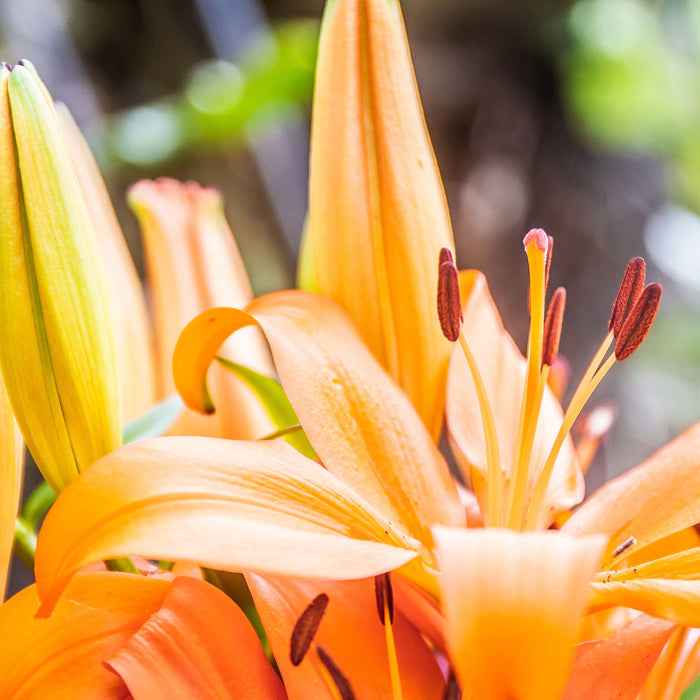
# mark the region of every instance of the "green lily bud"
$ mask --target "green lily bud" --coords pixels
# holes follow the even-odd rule
[[[121,439],[119,396],[112,304],[92,225],[71,161],[58,127],[51,98],[32,65],[23,61],[14,68],[0,64],[0,339],[0,365],[15,417],[32,455],[50,486],[57,491],[62,490],[78,473],[100,457],[119,446]]]

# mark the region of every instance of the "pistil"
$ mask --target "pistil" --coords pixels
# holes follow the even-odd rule
[[[542,362],[544,331],[545,287],[547,275],[548,259],[550,259],[550,239],[542,229],[533,229],[526,236],[523,242],[527,256],[530,275],[530,311],[531,319],[527,355],[527,368],[511,477],[505,523],[508,528],[519,530],[522,522],[528,480],[529,464],[538,416],[547,375],[542,376]]]

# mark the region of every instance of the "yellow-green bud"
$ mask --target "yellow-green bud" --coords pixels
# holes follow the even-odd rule
[[[43,474],[54,490],[61,491],[78,473],[100,457],[119,446],[121,439],[118,378],[113,333],[113,311],[102,262],[98,254],[92,225],[71,161],[57,124],[52,99],[30,63],[22,62],[15,67],[0,65],[0,365],[14,413],[29,449]]]

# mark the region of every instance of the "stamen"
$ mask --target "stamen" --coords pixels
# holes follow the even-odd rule
[[[559,287],[554,293],[552,298],[545,318],[544,327],[543,355],[542,360],[543,365],[551,367],[556,359],[558,352],[562,328],[563,318],[566,300],[566,291],[563,287]]]
[[[393,591],[389,573],[375,576],[375,594],[379,618],[382,625],[385,626],[385,613],[387,609],[389,613],[389,622],[393,625],[393,615],[394,611],[393,600]]]
[[[636,545],[637,541],[635,537],[631,536],[616,548],[613,553],[613,559],[617,558],[626,551],[635,545]]]
[[[381,576],[375,577],[375,591],[377,595],[377,602],[379,606],[380,592],[380,586],[382,603],[380,618],[384,626],[386,643],[393,700],[403,700],[401,681],[399,670],[398,659],[393,631],[393,594],[389,575],[388,573]],[[377,585],[379,579],[383,580],[381,586]],[[385,624],[388,618],[390,624]]]
[[[618,339],[615,349],[615,355],[619,361],[627,359],[641,344],[650,330],[656,315],[662,294],[662,287],[655,282],[646,286],[633,308],[626,318],[619,333]]]
[[[461,332],[459,336],[460,343],[471,373],[477,396],[484,431],[487,465],[487,504],[485,520],[487,526],[495,526],[499,524],[499,519],[502,507],[503,493],[502,475],[498,440],[494,417],[486,389],[475,359],[468,345],[464,332]],[[468,475],[464,473],[465,481],[468,481]]]
[[[621,282],[619,290],[613,306],[608,326],[608,330],[612,332],[615,338],[618,337],[623,324],[629,312],[634,306],[641,295],[645,279],[645,262],[643,258],[639,257],[635,257],[629,261]]]
[[[304,611],[296,623],[292,632],[290,643],[290,658],[291,662],[294,666],[298,666],[304,658],[315,636],[327,606],[329,599],[325,593],[321,593],[314,599]]]
[[[451,258],[443,260],[443,250],[451,257],[448,249],[442,248],[440,256],[441,262],[439,268],[437,298],[437,311],[443,333],[448,340],[455,342],[458,338],[463,318],[462,313],[458,271]]]
[[[321,647],[317,645],[316,650],[319,658],[329,675],[339,693],[341,700],[355,700],[355,696],[349,682],[337,665],[326,651]]]

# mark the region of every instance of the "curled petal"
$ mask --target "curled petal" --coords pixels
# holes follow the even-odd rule
[[[134,442],[99,460],[59,498],[45,520],[38,539],[35,569],[43,615],[49,613],[73,573],[87,562],[135,554],[167,561],[190,560],[211,568],[235,571],[249,570],[295,576],[353,578],[374,575],[400,566],[416,556],[415,543],[331,474],[284,443],[250,443],[209,438],[173,437]]]
[[[350,485],[364,498],[378,507],[389,519],[402,524],[416,538],[427,544],[431,541],[428,526],[434,523],[463,524],[464,516],[454,484],[444,461],[408,400],[381,368],[361,341],[346,314],[334,302],[310,293],[290,291],[272,294],[256,299],[245,312],[233,309],[213,309],[201,315],[187,326],[176,346],[173,363],[177,388],[188,406],[202,410],[211,409],[205,383],[206,371],[221,341],[242,326],[257,324],[262,328],[270,344],[281,382],[310,441],[327,469]]]

